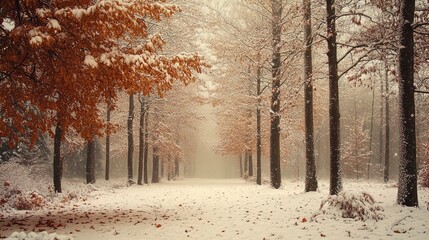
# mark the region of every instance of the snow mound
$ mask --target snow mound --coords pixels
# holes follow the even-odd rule
[[[14,232],[7,238],[5,239],[12,240],[73,240],[74,238],[70,236],[55,234],[57,233],[52,233],[50,234],[44,231],[39,233],[31,232],[27,234],[24,232]]]
[[[357,220],[364,221],[370,219],[378,221],[384,218],[383,209],[382,207],[375,203],[374,199],[369,193],[363,192],[358,192],[344,191],[336,195],[330,195],[327,199],[322,201],[319,210],[313,217],[316,217],[320,215],[330,215],[336,217],[349,218]]]

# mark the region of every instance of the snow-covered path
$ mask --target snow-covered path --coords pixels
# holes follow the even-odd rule
[[[372,194],[384,209],[385,218],[380,221],[369,220],[364,222],[327,216],[318,216],[315,221],[310,218],[318,211],[321,201],[327,197],[327,183],[320,183],[320,192],[303,193],[303,183],[287,181],[283,183],[283,189],[278,190],[265,186],[259,186],[236,179],[221,180],[189,179],[146,186],[138,186],[110,188],[100,188],[90,194],[86,201],[72,201],[53,208],[33,212],[17,211],[1,214],[0,223],[0,236],[5,237],[16,231],[41,231],[56,232],[60,234],[72,235],[75,239],[242,239],[343,239],[347,238],[362,239],[429,239],[429,213],[424,202],[429,200],[429,193],[427,189],[419,191],[421,208],[404,208],[395,205],[396,189],[391,185],[376,183],[347,183],[344,188],[360,191],[364,190]]]

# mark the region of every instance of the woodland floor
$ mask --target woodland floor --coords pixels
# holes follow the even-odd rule
[[[118,182],[114,184],[110,182],[100,181],[94,185],[85,197],[64,201],[58,201],[44,209],[32,211],[2,210],[0,214],[0,238],[5,238],[13,232],[47,231],[65,235],[70,235],[76,239],[251,239],[423,239],[429,239],[429,212],[427,208],[429,199],[429,189],[419,189],[420,208],[406,208],[395,205],[396,187],[392,184],[346,181],[344,188],[355,191],[365,191],[371,194],[380,206],[384,208],[384,219],[377,221],[373,220],[361,221],[330,215],[321,215],[312,217],[319,209],[321,201],[327,197],[328,183],[324,181],[319,182],[320,192],[303,193],[304,186],[302,181],[284,181],[282,189],[276,190],[266,185],[260,186],[238,179],[184,179],[145,186],[134,185],[127,187]],[[80,186],[82,182],[69,182],[64,186]]]

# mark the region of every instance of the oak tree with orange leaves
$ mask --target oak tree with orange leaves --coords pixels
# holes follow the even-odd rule
[[[108,104],[109,109],[115,109],[116,92],[125,91],[131,94],[139,92],[147,94],[155,90],[160,94],[172,87],[173,80],[180,80],[186,84],[194,80],[193,71],[200,72],[205,64],[197,54],[185,54],[167,55],[162,53],[162,48],[165,43],[159,34],[149,35],[147,31],[149,21],[160,21],[180,10],[176,5],[169,4],[164,0],[80,0],[48,1],[26,0],[19,1],[3,0],[0,9],[0,47],[2,51],[0,69],[0,139],[13,145],[24,139],[35,142],[41,132],[49,132],[54,139],[54,192],[61,192],[61,178],[62,166],[60,149],[61,140],[68,131],[72,129],[89,142],[95,135],[102,135],[108,126],[97,108],[101,103]]]

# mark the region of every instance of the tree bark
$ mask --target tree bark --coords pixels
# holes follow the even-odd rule
[[[384,98],[385,108],[385,131],[384,152],[384,182],[386,183],[389,181],[390,177],[390,171],[389,173],[390,165],[390,118],[389,113],[390,109],[389,102],[389,89],[388,68],[388,64],[387,57],[385,54],[385,81],[386,93]]]
[[[380,81],[380,120],[379,139],[379,154],[378,152],[380,164],[381,168],[384,168],[383,151],[383,146],[384,148],[383,142],[384,138],[383,137],[384,125],[385,127],[384,120],[384,103],[386,100],[385,95],[384,97],[385,92],[384,87],[384,82],[382,81]]]
[[[400,28],[399,37],[400,41],[399,56],[399,111],[399,180],[397,200],[397,204],[408,206],[418,206],[417,185],[416,147],[415,122],[414,78],[414,48],[413,23],[415,8],[415,0],[402,0],[400,7]]]
[[[180,165],[179,160],[177,157],[175,160],[175,175],[173,176],[178,177],[179,177]]]
[[[337,60],[336,25],[335,0],[326,0],[327,20],[327,36],[328,54],[327,52],[329,69],[329,115],[330,137],[330,195],[337,195],[342,189],[340,158],[340,117],[339,104],[338,81],[338,64]]]
[[[165,161],[166,160],[162,159],[160,161],[161,166],[160,169],[161,172],[161,176],[160,176],[162,180],[164,177],[165,165]]]
[[[150,183],[148,181],[148,144],[148,128],[149,114],[148,109],[146,109],[145,120],[145,126],[144,143],[145,141],[144,148],[144,165],[143,169],[144,179],[144,183],[146,184]]]
[[[54,149],[53,170],[54,168],[53,175],[54,189],[55,193],[61,193],[62,191],[61,183],[62,175],[62,170],[63,166],[61,154],[62,133],[62,129],[60,121],[58,121],[55,129],[54,144]]]
[[[316,191],[318,187],[318,184],[316,174],[316,168],[314,150],[314,135],[313,112],[313,101],[312,60],[312,45],[313,41],[311,25],[311,0],[304,0],[303,4],[304,6],[304,39],[305,43],[304,62],[304,69],[305,91],[305,132],[306,154],[306,161],[305,192]]]
[[[168,181],[170,181],[172,176],[172,172],[171,159],[171,154],[169,154],[168,158],[167,171],[167,175]],[[163,163],[164,166],[162,167],[165,167],[165,161],[163,161],[164,165]]]
[[[373,146],[372,148],[373,138],[374,120],[374,115],[375,97],[375,89],[374,82],[372,82],[372,94],[371,111],[370,124],[369,143],[369,149],[370,155],[368,159],[367,166],[367,178],[369,181],[370,177],[370,172],[371,162],[374,155],[373,152]]]
[[[133,153],[134,149],[133,134],[133,129],[134,109],[134,95],[130,93],[129,100],[129,113],[127,122],[128,136],[128,160],[127,164],[128,168],[128,183],[131,184],[133,183]]]
[[[245,152],[244,163],[244,173],[247,177],[248,175],[248,151],[246,148]]]
[[[242,155],[240,152],[239,157],[239,163],[240,173],[240,177],[243,178],[243,166],[242,159]]]
[[[139,134],[139,152],[138,171],[138,185],[142,185],[143,183],[143,171],[144,159],[144,155],[145,137],[144,139],[145,131],[145,103],[142,95],[140,98],[139,96],[140,108],[140,115]]]
[[[95,178],[95,144],[94,139],[90,140],[89,140],[87,144],[87,153],[86,172],[86,180],[87,184],[91,184],[95,183],[96,179]]]
[[[159,181],[159,160],[158,149],[157,147],[153,147],[153,164],[152,179],[152,183],[158,183]]]
[[[249,154],[248,155],[248,161],[249,161],[248,165],[249,169],[248,170],[249,176],[253,176],[253,164],[252,151],[250,150],[248,150]]]
[[[262,151],[261,146],[261,109],[260,111],[261,103],[261,72],[262,68],[261,65],[258,65],[257,74],[257,112],[256,110],[257,133],[256,138],[257,136],[256,147],[257,160],[256,165],[257,172],[256,183],[260,186],[262,182],[261,177],[262,172],[261,159],[261,155]]]
[[[109,180],[110,176],[110,133],[111,132],[107,131],[106,138],[106,158],[105,175],[105,180]],[[111,118],[111,113],[110,108],[111,107],[107,106],[107,123],[109,126]]]
[[[271,185],[276,189],[280,188],[281,184],[280,152],[280,87],[281,55],[280,51],[281,49],[282,11],[282,1],[278,0],[271,0],[272,10],[272,38],[273,36],[272,45],[273,50],[272,59],[272,87],[271,108],[270,115],[271,119],[270,138],[270,163]]]

